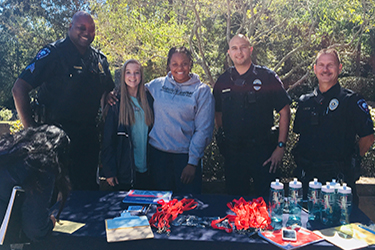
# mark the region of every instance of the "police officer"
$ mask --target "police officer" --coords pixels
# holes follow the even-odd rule
[[[352,188],[353,192],[353,201],[358,204],[358,198],[356,194],[355,182],[359,177],[360,158],[368,151],[374,141],[373,122],[369,113],[369,109],[364,99],[358,94],[350,90],[341,87],[338,81],[338,76],[343,68],[337,51],[333,49],[323,49],[318,53],[314,67],[314,72],[318,78],[319,86],[311,93],[300,97],[294,124],[294,131],[300,135],[297,145],[293,150],[293,152],[297,167],[295,174],[303,179],[304,188],[307,192],[307,183],[315,177],[318,177],[320,181],[324,182],[336,179],[343,182],[347,182]],[[359,136],[358,143],[355,142]]]
[[[217,139],[220,151],[225,159],[225,173],[227,193],[235,195],[250,195],[250,179],[253,178],[254,195],[267,196],[271,180],[275,178],[275,172],[281,161],[285,150],[290,118],[290,98],[286,92],[281,81],[275,73],[267,68],[252,64],[251,55],[253,50],[247,37],[239,33],[230,40],[228,53],[235,66],[230,68],[219,77],[214,87],[215,107],[215,119],[219,135]],[[274,124],[273,110],[275,110],[280,114],[279,135],[271,135],[271,128]]]
[[[70,24],[67,37],[46,46],[41,50],[21,74],[16,81],[12,90],[17,110],[24,127],[36,126],[33,116],[28,93],[33,89],[39,87],[38,95],[39,109],[44,111],[39,113],[42,122],[61,126],[71,139],[69,177],[75,190],[97,190],[96,173],[98,162],[99,143],[98,138],[98,131],[96,127],[96,119],[101,99],[115,87],[108,67],[108,63],[104,55],[90,46],[95,36],[95,25],[91,16],[87,12],[80,11],[75,13]]]

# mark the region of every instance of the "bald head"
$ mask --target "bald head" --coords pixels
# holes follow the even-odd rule
[[[238,34],[233,37],[232,38],[229,43],[229,46],[230,48],[230,44],[234,42],[235,41],[242,40],[246,45],[247,43],[250,48],[251,46],[250,40],[244,35],[242,34]]]
[[[253,49],[250,44],[249,40],[246,36],[242,34],[237,34],[239,35],[236,35],[230,40],[229,45],[228,53],[236,69],[240,74],[244,73],[250,68],[251,64],[251,56]]]
[[[81,18],[86,18],[87,20],[91,20],[92,23],[94,23],[92,16],[88,13],[84,11],[79,11],[75,13],[72,18],[71,25],[73,25],[73,23],[78,22],[76,21],[80,19]]]
[[[72,21],[69,26],[68,36],[72,42],[76,47],[81,54],[84,54],[86,50],[90,45],[94,39],[95,37],[95,24],[93,19],[89,13],[83,11],[79,11],[73,15]]]

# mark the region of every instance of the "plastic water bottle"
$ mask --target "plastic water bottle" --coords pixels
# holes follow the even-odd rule
[[[271,218],[271,226],[275,229],[281,229],[282,227],[283,218],[284,196],[284,187],[283,183],[280,183],[278,178],[277,180],[276,178],[275,182],[271,182],[270,188],[269,207],[269,211]]]
[[[308,200],[308,208],[309,214],[308,219],[311,220],[317,220],[320,218],[321,202],[320,203],[321,189],[322,185],[318,180],[317,178],[313,178],[315,179],[309,183]]]
[[[330,226],[334,224],[334,220],[333,215],[334,215],[335,195],[335,189],[330,186],[328,181],[327,185],[323,185],[321,189],[322,194],[321,195],[321,202],[322,206],[321,211],[321,222],[325,225]]]
[[[288,198],[289,206],[289,215],[287,223],[287,226],[291,226],[296,224],[300,226],[302,225],[301,222],[301,213],[303,192],[302,187],[302,183],[297,180],[297,178],[293,178],[295,179],[289,183],[289,194]]]
[[[343,183],[343,186],[338,189],[338,203],[340,210],[340,217],[339,221],[341,225],[349,224],[349,217],[351,212],[352,204],[352,197],[351,188],[345,183]]]
[[[333,217],[333,224],[338,224],[338,223],[340,219],[340,215],[339,198],[338,191],[340,187],[340,183],[338,183],[337,184],[336,179],[332,179],[332,181],[330,183],[330,187],[334,189],[335,193],[334,196],[334,204],[333,208],[334,212]]]

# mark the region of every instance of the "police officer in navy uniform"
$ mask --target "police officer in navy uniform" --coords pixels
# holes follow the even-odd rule
[[[300,177],[304,183],[305,197],[308,188],[307,183],[316,177],[322,182],[330,181],[335,178],[338,181],[345,182],[352,187],[353,193],[353,202],[358,204],[358,198],[356,194],[355,182],[359,177],[360,157],[364,156],[374,142],[373,122],[370,115],[368,106],[363,98],[358,94],[350,90],[341,87],[338,81],[338,76],[342,69],[339,56],[336,50],[332,49],[323,49],[318,54],[314,66],[314,70],[319,82],[319,86],[312,93],[301,96],[299,102],[294,123],[294,132],[300,134],[298,143],[293,150],[293,154],[297,165],[295,172],[296,176]]]
[[[219,77],[214,87],[215,106],[215,119],[218,130],[217,140],[220,151],[225,159],[225,174],[227,193],[234,195],[245,195],[268,196],[270,182],[276,177],[275,171],[281,162],[284,152],[287,138],[290,119],[290,98],[286,92],[281,81],[275,73],[267,68],[252,64],[251,55],[253,50],[247,37],[239,33],[230,40],[228,53],[235,66],[230,68]],[[280,114],[279,135],[272,135],[271,130],[274,124],[273,110]],[[250,193],[250,182],[253,178],[253,187],[254,193]]]
[[[67,37],[48,45],[43,48],[20,75],[16,81],[12,90],[17,110],[24,127],[36,126],[33,116],[28,93],[33,89],[39,87],[38,94],[39,109],[42,122],[61,126],[71,139],[69,176],[74,190],[97,190],[96,175],[99,149],[98,130],[96,124],[96,119],[101,99],[115,87],[108,66],[106,58],[102,53],[90,46],[95,36],[95,25],[91,16],[87,12],[80,11],[75,13],[70,24]]]

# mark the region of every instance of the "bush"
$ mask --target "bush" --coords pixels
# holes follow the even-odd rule
[[[10,133],[13,134],[20,131],[24,128],[20,120],[16,120],[18,121],[12,122],[10,123],[11,127],[10,125]]]
[[[14,116],[13,115],[12,111],[5,108],[2,108],[0,111],[0,121],[7,121],[12,120],[10,119]]]

